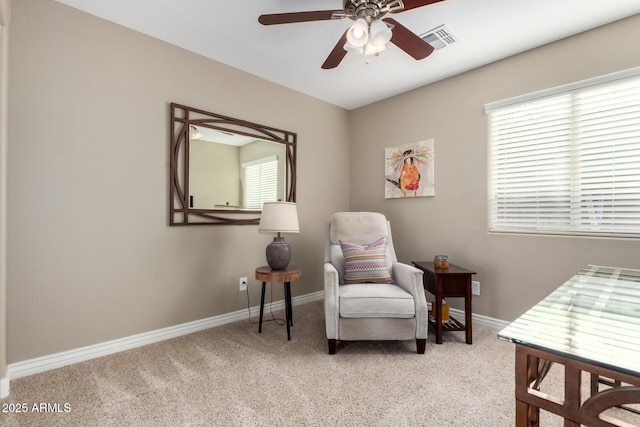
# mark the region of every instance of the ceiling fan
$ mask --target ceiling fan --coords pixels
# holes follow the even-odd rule
[[[330,20],[349,18],[355,22],[342,36],[322,65],[322,69],[331,69],[338,66],[348,51],[352,51],[366,55],[379,53],[389,41],[417,60],[423,59],[430,55],[434,49],[430,44],[392,18],[384,18],[387,13],[394,14],[439,2],[444,0],[344,0],[344,8],[339,10],[328,10],[267,14],[261,15],[257,20],[264,25],[271,25]]]

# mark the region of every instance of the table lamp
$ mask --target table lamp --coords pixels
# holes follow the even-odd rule
[[[291,202],[267,202],[263,204],[262,213],[258,229],[259,233],[278,233],[274,239],[266,248],[266,256],[269,267],[273,270],[285,270],[291,259],[292,253],[291,246],[281,237],[281,233],[300,233],[299,227],[296,204]]]

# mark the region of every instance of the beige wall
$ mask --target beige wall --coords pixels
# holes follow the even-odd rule
[[[487,125],[483,107],[486,103],[633,67],[640,66],[640,52],[630,40],[640,40],[640,15],[558,42],[354,111],[351,115],[351,210],[371,210],[384,212],[392,222],[396,249],[401,261],[430,260],[437,253],[449,254],[451,262],[476,270],[481,284],[481,295],[473,300],[474,312],[503,320],[512,320],[549,293],[583,266],[590,263],[640,268],[640,240],[487,234]],[[427,139],[435,138],[435,197],[409,200],[384,198],[384,148]]]
[[[333,211],[349,209],[348,113],[342,109],[48,0],[22,0],[14,2],[10,51],[8,206],[8,358],[11,363],[246,308],[246,296],[238,291],[238,277],[249,276],[252,305],[259,303],[259,284],[252,278],[255,267],[265,264],[264,249],[273,236],[257,234],[257,226],[216,226],[168,227],[169,102],[176,102],[290,131],[298,134],[298,208],[302,233],[286,237],[294,249],[293,261],[304,269],[303,279],[292,287],[293,297],[322,290],[323,223]],[[274,299],[282,299],[282,286],[275,286]]]
[[[189,163],[189,196],[193,196],[194,208],[212,209],[217,205],[228,205],[237,207],[242,205],[240,193],[240,147],[201,140],[192,140],[189,144]]]
[[[7,377],[7,320],[6,314],[7,302],[7,221],[6,215],[7,207],[7,198],[8,130],[8,71],[9,29],[11,10],[11,0],[0,0],[0,398],[6,396],[10,390]]]

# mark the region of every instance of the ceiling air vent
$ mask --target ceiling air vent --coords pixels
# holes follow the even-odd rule
[[[432,46],[437,50],[448,46],[457,42],[457,39],[445,25],[441,25],[419,36]]]

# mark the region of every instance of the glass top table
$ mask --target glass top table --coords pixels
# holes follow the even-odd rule
[[[640,376],[640,270],[600,266],[588,265],[549,295],[500,332],[497,337],[507,341],[538,349],[632,375]]]
[[[540,409],[559,415],[565,419],[565,426],[595,425],[619,425],[618,412],[610,413],[613,408],[620,408],[639,413],[632,405],[640,404],[640,270],[589,265],[497,334],[498,338],[516,344],[515,363],[516,427],[539,427]],[[539,387],[553,364],[561,368],[564,379],[564,394],[559,397],[542,393]],[[586,394],[581,384],[583,373],[590,375],[590,391]],[[602,390],[600,384],[611,387]]]

